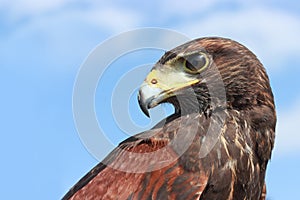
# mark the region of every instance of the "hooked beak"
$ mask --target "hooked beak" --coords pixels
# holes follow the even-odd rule
[[[156,106],[165,98],[164,91],[161,89],[156,87],[152,87],[145,82],[144,82],[140,88],[138,95],[138,99],[139,105],[144,114],[148,117],[150,117],[148,109],[152,108]]]

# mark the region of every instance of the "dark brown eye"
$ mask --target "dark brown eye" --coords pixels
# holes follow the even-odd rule
[[[184,70],[189,73],[196,74],[194,73],[199,73],[207,67],[209,62],[208,57],[203,53],[196,53],[198,54],[193,54],[186,57],[185,56],[185,60],[183,64]]]

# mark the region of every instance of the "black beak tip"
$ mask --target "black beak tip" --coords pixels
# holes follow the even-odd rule
[[[141,107],[142,110],[145,115],[149,118],[150,118],[150,115],[148,109],[144,107]]]
[[[150,101],[145,101],[141,94],[139,92],[138,98],[138,102],[141,109],[144,114],[149,118],[150,118],[150,115],[148,109],[148,102]]]

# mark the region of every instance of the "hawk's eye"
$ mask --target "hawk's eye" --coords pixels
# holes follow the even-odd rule
[[[209,60],[205,53],[198,53],[197,54],[193,54],[185,57],[184,59],[183,66],[185,71],[189,73],[196,74],[194,73],[199,73],[203,70],[208,66]]]

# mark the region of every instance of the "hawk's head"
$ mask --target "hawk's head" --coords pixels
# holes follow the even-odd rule
[[[244,46],[230,39],[218,38],[200,38],[182,45],[168,52],[157,62],[148,75],[142,85],[139,92],[139,103],[144,113],[149,116],[148,109],[152,108],[161,103],[170,103],[174,105],[176,113],[185,114],[195,112],[210,112],[218,108],[235,109],[239,110],[244,109],[250,109],[257,105],[265,105],[273,109],[274,107],[273,96],[270,87],[268,77],[262,65],[254,54]]]

